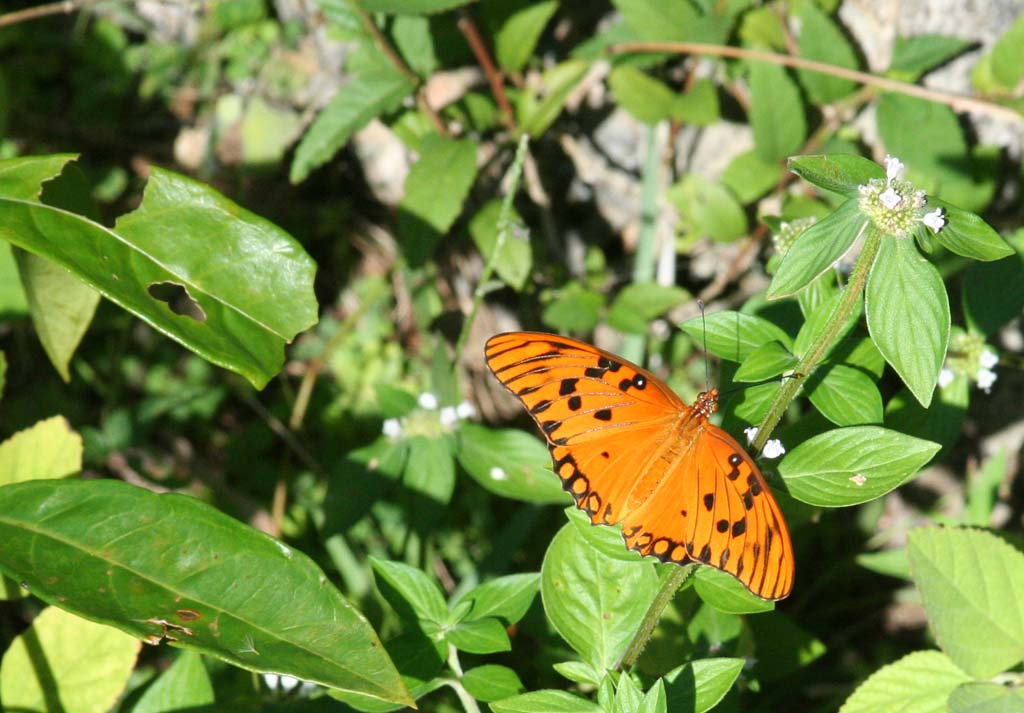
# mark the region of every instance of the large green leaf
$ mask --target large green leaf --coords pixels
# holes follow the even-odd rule
[[[898,711],[902,713],[948,713],[947,698],[957,687],[971,679],[946,656],[938,651],[918,651],[878,670],[859,686],[840,708],[840,713],[878,713],[882,711]]]
[[[930,199],[929,207],[941,207],[947,224],[935,236],[936,240],[947,249],[960,255],[984,261],[994,261],[1013,255],[1014,250],[997,232],[975,213],[965,211],[938,199]]]
[[[55,416],[38,422],[29,428],[16,433],[0,444],[0,486],[23,481],[61,478],[80,472],[82,465],[83,442],[81,436],[72,430],[67,420],[61,416]]]
[[[971,47],[970,41],[955,37],[933,34],[922,34],[909,37],[895,37],[889,73],[907,81],[913,82],[919,77],[933,68],[940,65]]]
[[[567,523],[551,541],[542,566],[541,592],[545,610],[551,623],[562,637],[589,663],[600,671],[616,666],[637,629],[640,619],[653,600],[658,587],[658,579],[652,562],[629,563],[609,558],[587,544],[574,526]]]
[[[1024,554],[997,536],[980,530],[929,528],[910,532],[908,550],[911,575],[921,595],[935,639],[950,658],[963,670],[980,679],[988,678],[1018,664],[1024,656]]]
[[[65,713],[87,713],[110,710],[128,682],[141,646],[138,641],[113,628],[87,621],[56,607],[49,607],[34,619],[30,628],[23,632],[11,643],[0,664],[0,697],[5,711],[61,711]]]
[[[179,653],[173,664],[166,670],[149,686],[131,709],[131,713],[163,713],[167,711],[196,709],[205,706],[213,706],[215,699],[215,693],[201,656],[195,652],[184,651]]]
[[[882,399],[874,380],[861,370],[841,364],[831,364],[821,368],[810,377],[807,387],[810,400],[823,415],[838,426],[846,426],[880,424],[883,417],[883,408]]]
[[[715,707],[730,689],[742,670],[745,662],[742,658],[709,658],[695,660],[675,669],[664,676],[669,711],[692,711],[696,713],[703,713]]]
[[[370,624],[344,598],[310,558],[190,497],[174,494],[158,495],[119,481],[72,481],[23,482],[0,488],[0,570],[26,585],[34,595],[80,615],[154,642],[166,638],[177,645],[203,652],[250,670],[277,672],[398,704],[412,701]]]
[[[702,346],[706,343],[708,352],[728,361],[741,362],[748,358],[757,348],[771,341],[777,342],[789,349],[793,341],[781,328],[763,318],[739,312],[725,310],[691,319],[681,325],[681,329],[688,334]]]
[[[876,426],[856,426],[828,431],[803,442],[787,454],[779,466],[779,473],[784,478],[788,492],[797,499],[809,504],[827,507],[847,506],[869,501],[886,493],[910,479],[939,449],[940,445]]]
[[[673,110],[676,94],[668,86],[639,69],[629,65],[619,65],[613,69],[608,79],[609,84],[619,105],[639,121],[652,125],[667,118]]]
[[[690,38],[687,32],[700,17],[688,1],[668,2],[661,0],[612,0],[612,4],[621,14],[637,40],[644,41],[685,41]]]
[[[536,45],[549,21],[558,8],[558,0],[505,0],[499,3],[482,3],[479,8],[494,37],[495,57],[501,67],[510,72],[517,72],[522,70],[534,52]]]
[[[534,503],[565,503],[569,498],[562,488],[559,480],[551,470],[551,458],[547,449],[540,440],[521,430],[515,429],[493,429],[477,424],[467,423],[459,431],[457,457],[461,465],[478,483],[491,492],[501,496]]]
[[[493,713],[604,713],[604,709],[596,703],[564,691],[554,690],[541,690],[531,692],[490,703],[490,708]]]
[[[824,155],[809,155],[793,157],[788,162],[789,169],[802,178],[815,186],[852,198],[857,197],[860,186],[866,184],[873,178],[885,178],[885,171],[882,166],[861,156],[850,154],[826,154]]]
[[[152,171],[141,205],[109,228],[81,216],[37,202],[40,181],[57,175],[70,156],[0,162],[0,238],[58,264],[118,304],[209,361],[240,373],[261,388],[283,365],[285,343],[317,321],[317,306],[312,288],[315,264],[301,246],[280,228],[237,205],[201,183],[161,169]]]
[[[835,66],[850,69],[857,69],[857,56],[846,37],[833,20],[813,3],[807,2],[800,6],[799,17],[801,24],[798,45],[802,57]],[[812,100],[817,104],[825,104],[834,102],[850,94],[859,85],[851,80],[808,70],[797,70],[800,80]]]
[[[926,407],[930,404],[947,349],[951,324],[950,307],[943,280],[935,267],[919,254],[912,240],[885,236],[867,281],[865,310],[869,333],[879,350],[921,404]]]

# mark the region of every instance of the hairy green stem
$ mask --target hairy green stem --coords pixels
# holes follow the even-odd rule
[[[787,408],[802,386],[802,381],[822,359],[835,342],[857,305],[880,247],[883,235],[873,228],[867,230],[867,236],[848,283],[843,291],[843,295],[817,339],[806,351],[794,370],[796,378],[784,380],[760,425],[752,446],[756,453],[762,449]],[[867,226],[866,222],[859,232],[864,233]]]
[[[689,564],[673,568],[665,579],[622,658],[619,664],[620,670],[627,671],[635,665],[639,657],[649,640],[665,609],[672,600],[677,592],[694,574],[697,565]]]
[[[458,656],[458,651],[454,645],[448,644],[448,664],[450,669],[456,676],[456,678],[446,680],[447,685],[451,687],[459,699],[464,709],[468,713],[480,713],[480,709],[474,697],[465,689],[460,680],[463,675],[463,671]]]
[[[512,206],[522,176],[524,163],[526,159],[529,137],[525,133],[520,139],[513,163],[508,172],[509,182],[508,189],[503,199],[497,225],[497,235],[490,255],[487,259],[481,276],[476,288],[470,312],[463,324],[455,348],[455,361],[457,370],[458,359],[463,350],[471,328],[483,300],[489,289],[489,283],[504,245],[512,229]]]

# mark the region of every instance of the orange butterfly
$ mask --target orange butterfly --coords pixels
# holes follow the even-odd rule
[[[583,342],[544,333],[516,332],[494,335],[486,344],[486,360],[493,373],[524,405],[543,432],[563,487],[595,524],[622,525],[626,547],[665,562],[705,564],[733,575],[757,596],[773,601],[789,595],[794,580],[794,558],[787,526],[754,461],[730,435],[707,420],[717,408],[717,388],[699,395],[693,407],[687,405],[666,385],[645,369]]]

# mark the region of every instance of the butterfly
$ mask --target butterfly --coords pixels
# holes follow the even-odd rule
[[[789,595],[794,581],[794,556],[786,523],[755,462],[729,434],[707,420],[717,408],[718,389],[701,393],[689,407],[663,382],[643,368],[583,342],[551,334],[512,331],[489,338],[485,348],[486,363],[499,381],[521,401],[544,435],[562,486],[595,525],[620,525],[627,548],[672,564],[700,563],[729,573],[760,598],[777,601]]]

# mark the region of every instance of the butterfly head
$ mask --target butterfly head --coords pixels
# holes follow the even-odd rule
[[[717,410],[719,391],[715,388],[699,394],[693,406],[697,416],[703,418],[708,418]]]

